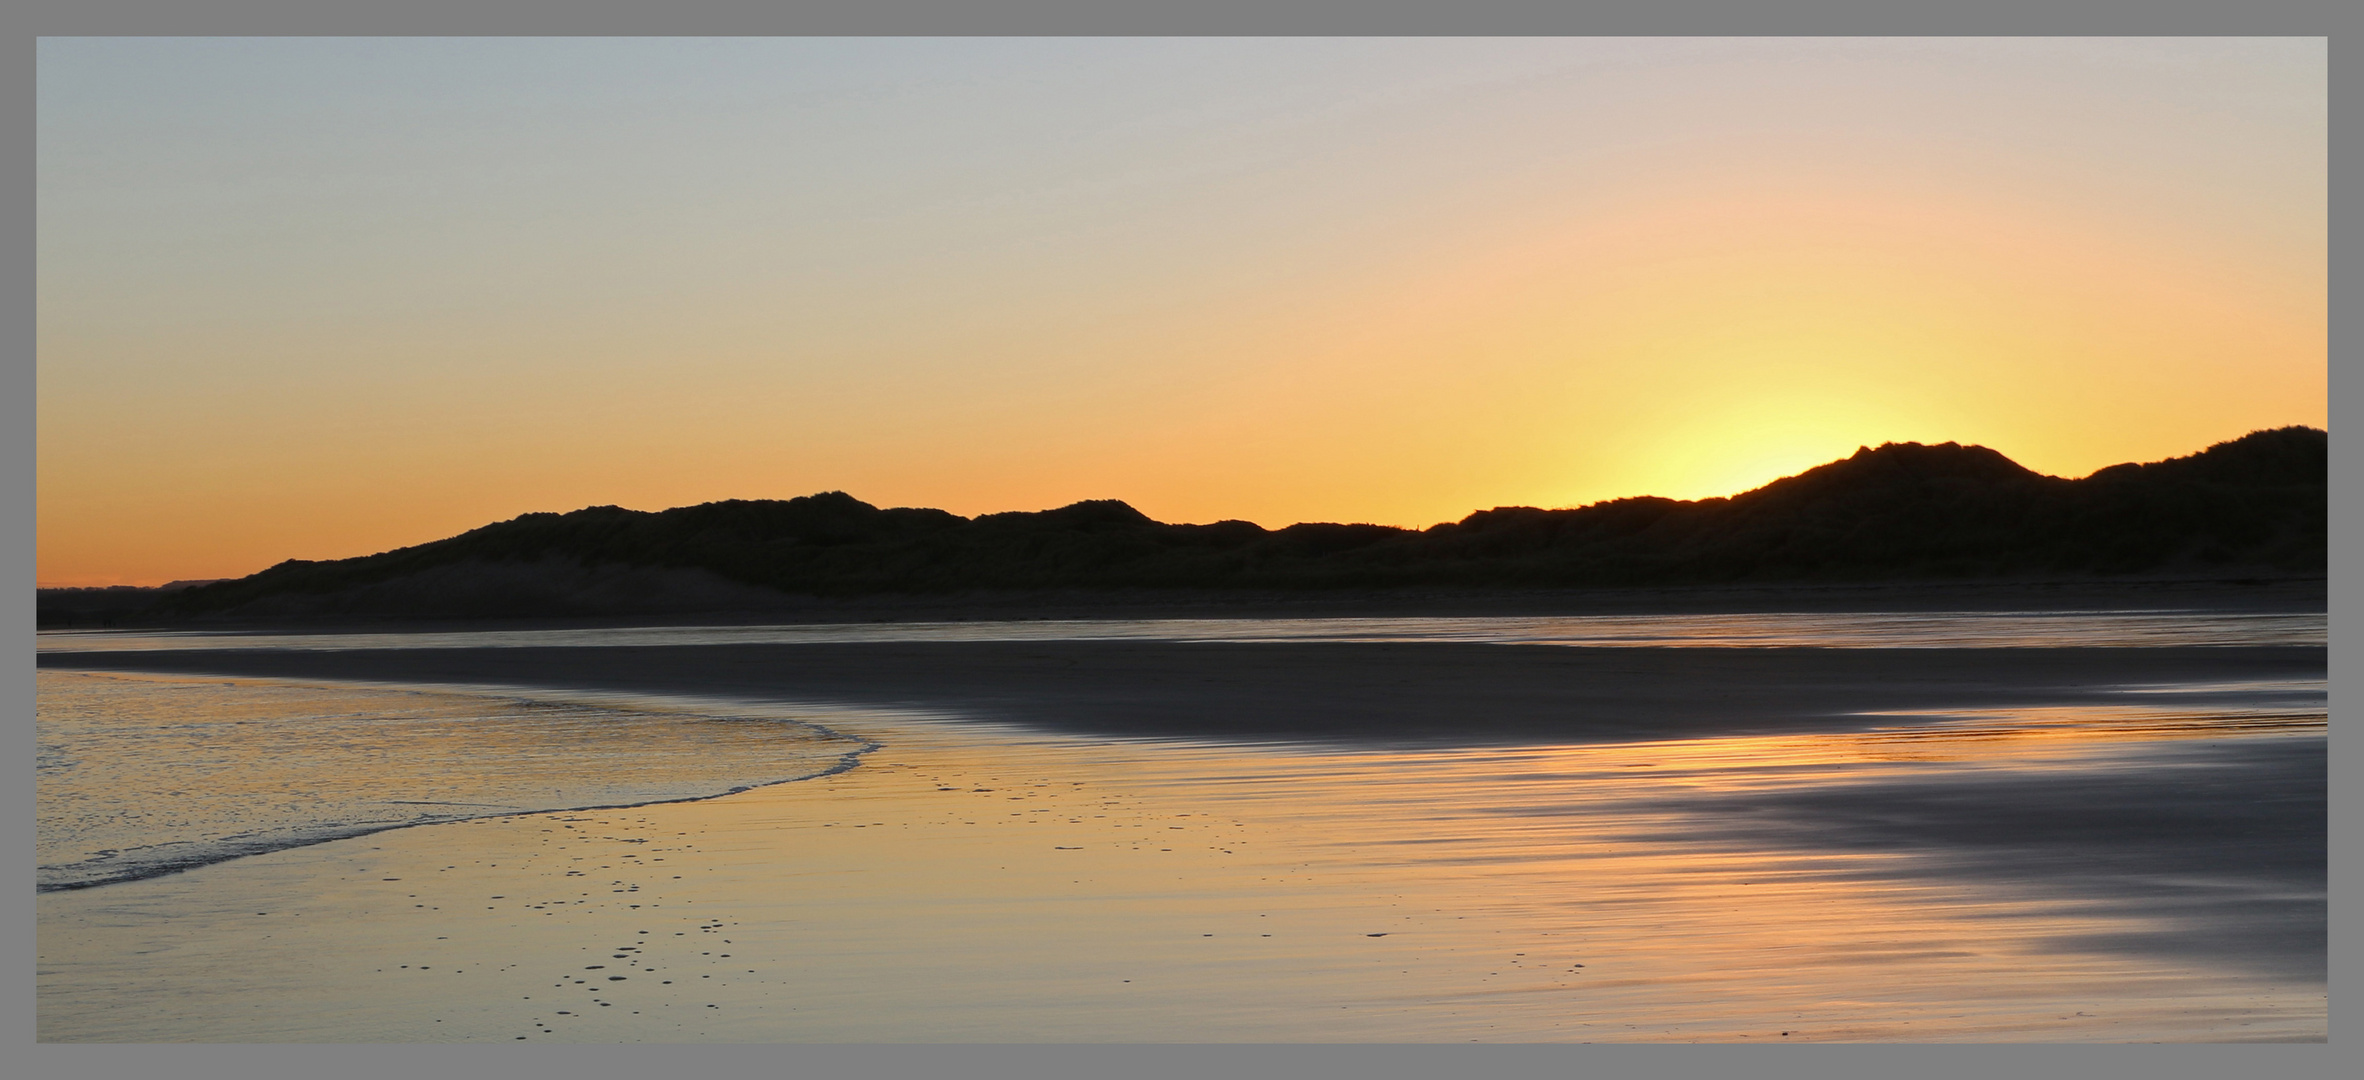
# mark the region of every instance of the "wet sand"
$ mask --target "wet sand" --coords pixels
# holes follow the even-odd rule
[[[843,731],[882,744],[848,772],[691,803],[436,824],[236,860],[154,879],[40,897],[40,1029],[44,1041],[2319,1041],[2325,1038],[2323,647],[2041,649],[1614,649],[1482,644],[1055,641],[389,650],[49,653],[41,667],[794,702],[905,710]],[[2315,686],[2297,709],[2258,709],[2257,685]],[[2130,689],[2187,687],[2165,713]]]
[[[2226,730],[2145,720],[2115,726],[2081,713],[2055,727],[1730,738],[1596,746],[1357,751],[1180,744],[1039,735],[993,726],[881,721],[863,733],[886,744],[851,772],[694,803],[429,825],[40,899],[40,1037],[46,1041],[1961,1041],[2322,1040],[2320,717],[2296,719],[2223,743]],[[2228,786],[2290,797],[2228,815],[2202,795]],[[2053,827],[2104,799],[2116,810],[2063,833]],[[2149,813],[2179,805],[2183,818],[2145,826]],[[2209,864],[2247,850],[2234,873]],[[1984,824],[1961,804],[1999,808]]]
[[[94,652],[41,654],[40,667],[669,693],[917,709],[1073,732],[1113,735],[1262,740],[1314,739],[1388,745],[1651,739],[1752,732],[1859,729],[1867,712],[2109,701],[2124,686],[2323,678],[2328,650],[2318,647],[2051,649],[1636,649],[1448,643],[1176,643],[1121,641],[915,642],[407,650]]]

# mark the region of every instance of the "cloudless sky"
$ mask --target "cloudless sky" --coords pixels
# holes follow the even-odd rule
[[[1421,527],[1485,507],[1730,494],[1885,441],[1981,443],[2055,476],[2189,453],[2264,426],[2327,424],[2326,43],[2313,40],[693,40],[44,39],[38,52],[39,579],[96,585],[244,575],[286,558],[342,558],[435,539],[523,512],[848,492],[868,501],[973,514],[1121,497],[1159,520],[1362,521]]]

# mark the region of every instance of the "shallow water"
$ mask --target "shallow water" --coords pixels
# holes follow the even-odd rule
[[[1156,641],[1465,642],[1583,646],[1676,647],[1987,648],[2279,645],[2322,646],[2327,641],[2327,615],[2319,613],[2231,613],[2200,611],[2086,611],[2072,612],[1796,613],[1518,617],[1058,620],[500,630],[438,632],[281,634],[220,632],[50,631],[38,635],[43,652],[225,649],[320,650],[648,645],[781,644],[836,642],[1128,640]]]
[[[1428,1041],[1497,1040],[2319,1040],[2325,1037],[2324,682],[2130,688],[2106,706],[1893,714],[1878,731],[1626,743],[1390,751],[1077,737],[881,714],[838,717],[832,728],[882,746],[845,771],[698,803],[456,822],[256,856],[182,874],[42,897],[40,1024],[44,1040]],[[582,695],[566,706],[653,734],[692,730],[655,717],[735,715],[719,703]],[[530,724],[478,728],[473,754],[496,761],[503,739],[541,746]],[[159,679],[199,697],[254,692],[256,686]]]
[[[303,686],[244,679],[198,680],[43,671],[37,673],[37,880],[41,889],[84,887],[405,825],[561,808],[627,805],[714,796],[749,786],[805,778],[848,765],[868,744],[819,726],[830,717],[641,711],[589,704],[413,689]]]

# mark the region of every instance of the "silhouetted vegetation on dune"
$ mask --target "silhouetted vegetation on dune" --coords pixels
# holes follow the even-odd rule
[[[2113,467],[2077,481],[2034,474],[1989,448],[1953,445],[1888,444],[1727,499],[1627,498],[1574,509],[1496,508],[1424,530],[1313,522],[1271,531],[1241,520],[1202,525],[1159,524],[1119,500],[966,518],[934,509],[877,508],[838,491],[782,501],[725,501],[650,513],[610,507],[528,515],[432,543],[343,561],[284,563],[247,578],[190,588],[160,598],[159,612],[368,612],[399,592],[404,612],[436,610],[435,582],[521,574],[530,567],[637,567],[703,583],[709,597],[749,586],[820,596],[991,590],[1152,588],[1307,589],[1430,586],[1513,588],[2109,575],[2211,571],[2318,573],[2326,567],[2327,433],[2298,426],[2254,433],[2185,458]],[[558,612],[507,585],[517,615]],[[466,613],[491,614],[508,601],[478,599]],[[646,577],[642,593],[671,588]]]

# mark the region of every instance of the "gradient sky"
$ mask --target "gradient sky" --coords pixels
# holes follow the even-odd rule
[[[2327,424],[2327,50],[2323,40],[225,40],[44,39],[38,57],[39,572],[43,584],[137,584],[246,574],[286,558],[342,558],[435,539],[524,512],[849,492],[870,502],[979,513],[1121,497],[1159,520],[1360,521],[1422,527],[1485,507],[1730,494],[1885,441],[1978,442],[2055,476],[2188,453],[2261,427]]]

